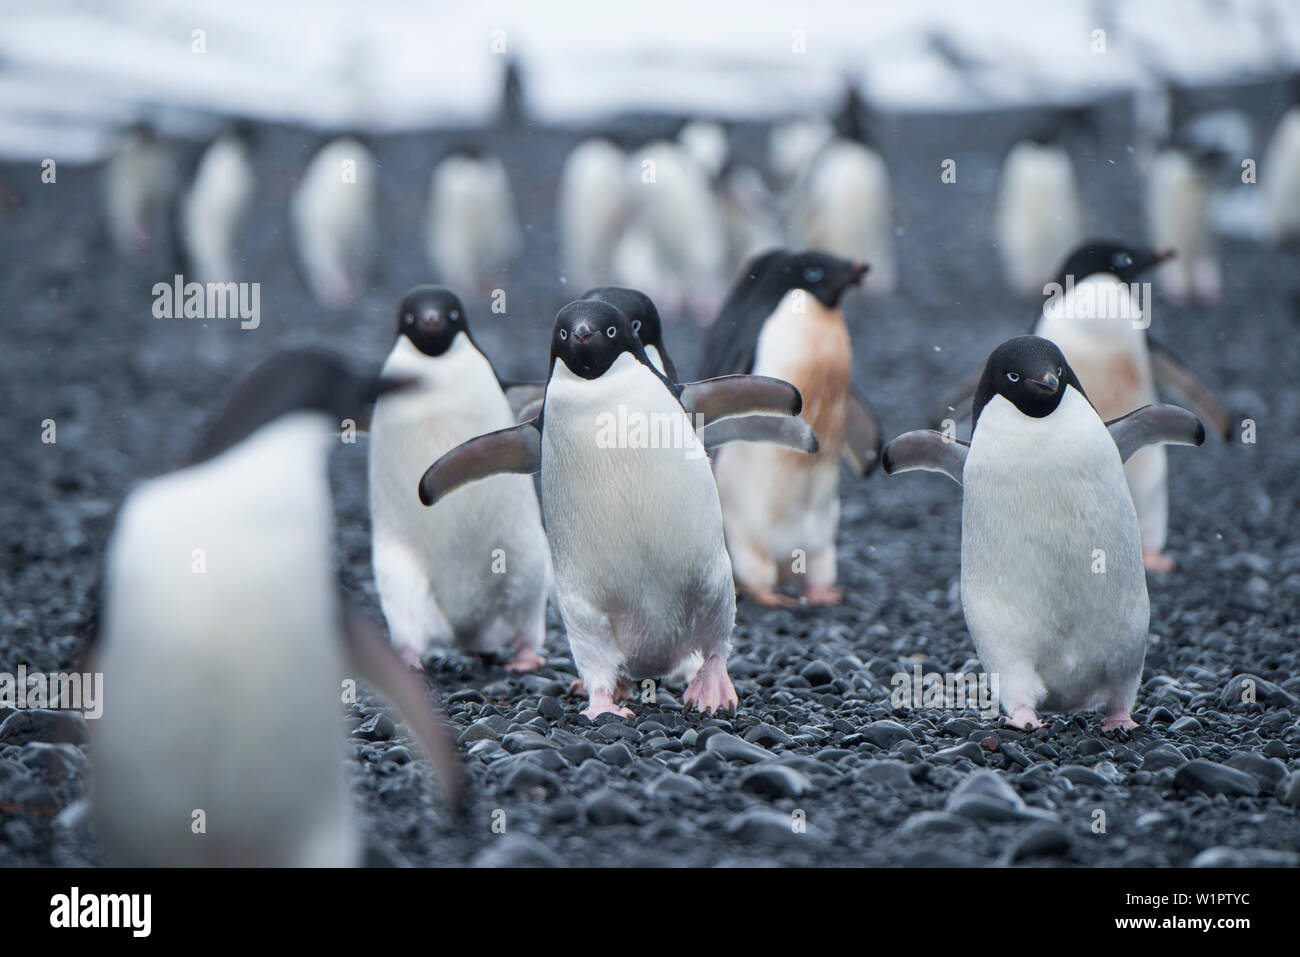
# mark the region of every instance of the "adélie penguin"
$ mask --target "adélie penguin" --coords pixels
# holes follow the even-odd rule
[[[328,308],[344,308],[358,300],[370,273],[375,249],[375,197],[377,192],[376,165],[369,149],[358,137],[344,136],[326,143],[310,160],[290,203],[290,221],[299,263],[307,286],[318,303]]]
[[[497,155],[462,149],[449,155],[438,164],[431,177],[427,251],[435,275],[448,284],[484,292],[500,281],[499,274],[523,244],[506,166]]]
[[[706,340],[700,377],[752,373],[793,382],[804,397],[803,417],[820,441],[816,455],[791,455],[787,450],[758,443],[732,444],[716,452],[715,469],[726,526],[726,535],[738,586],[762,604],[791,605],[797,601],[776,591],[779,586],[796,583],[806,603],[821,604],[839,602],[835,537],[839,518],[839,460],[843,454],[860,475],[867,475],[877,462],[881,436],[879,423],[866,401],[851,389],[852,346],[841,308],[841,298],[865,276],[868,266],[822,252],[776,250],[754,259],[736,281]]]
[[[432,760],[447,794],[458,795],[461,776],[451,741],[423,682],[393,654],[380,631],[342,602],[332,562],[334,525],[325,457],[340,421],[397,383],[356,374],[327,353],[278,353],[247,376],[180,468],[144,482],[128,494],[106,551],[97,633],[88,658],[115,693],[92,729],[93,807],[107,861],[126,866],[343,866],[359,863],[361,840],[351,809],[341,702],[349,681],[361,676],[375,682],[400,709]]]
[[[1205,429],[1194,415],[1173,405],[1147,406],[1104,424],[1062,351],[1048,339],[1026,335],[1004,342],[989,355],[975,398],[973,432],[969,445],[936,431],[909,432],[885,446],[882,466],[888,474],[917,469],[942,472],[963,486],[961,594],[967,624],[985,672],[998,675],[998,692],[1009,724],[1023,729],[1041,727],[1038,710],[1079,711],[1105,706],[1104,730],[1136,727],[1131,715],[1146,650],[1149,605],[1137,519],[1122,463],[1144,447],[1160,443],[1201,445]]]
[[[589,697],[588,718],[603,713],[632,714],[613,700],[621,682],[672,675],[694,653],[704,661],[683,695],[683,704],[703,712],[735,708],[739,702],[726,669],[735,612],[735,597],[716,484],[694,430],[726,416],[761,412],[794,415],[801,406],[798,390],[788,383],[764,377],[733,376],[682,385],[670,381],[651,363],[625,314],[601,300],[581,300],[566,305],[556,316],[551,342],[550,371],[541,412],[531,421],[477,438],[445,454],[426,471],[419,484],[420,501],[431,505],[462,485],[502,472],[541,473],[542,509],[552,549],[559,603],[577,669]]]
[[[1227,438],[1231,429],[1230,417],[1210,390],[1146,330],[1151,320],[1151,299],[1141,278],[1154,266],[1175,256],[1172,250],[1134,248],[1117,241],[1093,239],[1078,245],[1064,261],[1030,332],[1053,341],[1066,355],[1100,415],[1107,421],[1157,401],[1157,386],[1176,392],[1221,436]],[[1157,446],[1141,450],[1126,462],[1125,470],[1139,520],[1145,566],[1152,571],[1169,572],[1175,564],[1164,551],[1168,528],[1167,458],[1164,449]],[[944,398],[933,418],[935,424],[969,401],[978,379],[974,377]]]
[[[171,147],[156,132],[150,124],[141,122],[124,131],[104,169],[104,209],[108,233],[116,253],[130,259],[141,254],[156,240],[165,227],[166,211],[175,182],[175,171]]]
[[[204,150],[197,162],[190,182],[180,199],[176,213],[179,238],[183,255],[182,270],[188,280],[203,282],[229,282],[239,279],[239,270],[235,261],[235,249],[239,233],[253,198],[255,181],[251,160],[250,132],[246,124],[235,124],[215,138]]]
[[[398,308],[396,340],[383,367],[384,375],[414,379],[415,387],[380,399],[370,421],[369,475],[373,564],[380,600],[394,642],[413,664],[432,642],[480,653],[505,651],[511,654],[508,670],[532,671],[544,663],[545,611],[551,576],[550,553],[532,480],[524,476],[502,475],[477,484],[453,501],[424,510],[412,493],[430,460],[475,436],[513,425],[515,419],[505,392],[491,364],[475,344],[461,300],[447,287],[421,284],[408,292]]]

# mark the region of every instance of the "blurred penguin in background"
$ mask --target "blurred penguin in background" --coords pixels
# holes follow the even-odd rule
[[[299,263],[306,283],[317,302],[328,308],[343,308],[356,302],[367,282],[375,254],[376,226],[375,222],[376,166],[370,150],[358,137],[344,136],[326,143],[310,161],[290,204],[290,220]]]
[[[1167,95],[1169,135],[1158,144],[1147,171],[1147,194],[1146,209],[1149,237],[1155,245],[1178,250],[1178,257],[1161,265],[1154,275],[1162,294],[1175,304],[1194,299],[1204,306],[1215,306],[1221,298],[1222,283],[1213,218],[1216,181],[1253,152],[1253,137],[1248,119],[1241,112],[1227,108],[1194,113],[1187,90],[1172,84]]]
[[[1049,127],[1015,143],[1003,159],[994,220],[995,239],[1003,265],[1007,284],[1018,296],[1042,297],[1044,285],[1052,281],[1061,262],[1083,238],[1084,218],[1074,165],[1064,137],[1066,128],[1090,120],[1090,115],[1080,111],[1063,112]]]
[[[715,179],[720,175],[731,154],[727,131],[722,124],[712,121],[696,119],[687,122],[678,133],[677,141],[691,156],[708,177]]]
[[[245,221],[255,191],[255,181],[251,158],[251,129],[246,123],[236,123],[216,137],[200,155],[192,177],[179,201],[177,212],[177,229],[182,257],[182,270],[187,279],[202,282],[226,282],[238,280],[240,271],[235,260],[235,248],[239,231]]]
[[[509,179],[504,163],[498,156],[463,148],[447,156],[435,167],[431,181],[427,251],[434,274],[445,284],[470,288],[483,294],[500,280],[499,273],[522,248],[522,239]]]
[[[1269,145],[1260,165],[1259,184],[1265,195],[1268,234],[1272,241],[1280,243],[1300,238],[1300,80],[1293,80],[1292,104],[1282,116],[1274,130]]]
[[[107,228],[115,251],[121,256],[129,258],[137,257],[155,243],[165,228],[167,207],[174,188],[175,172],[172,151],[149,123],[139,123],[124,131],[104,171],[104,199]]]
[[[762,174],[756,167],[743,162],[733,160],[726,165],[715,182],[715,192],[721,205],[725,225],[727,273],[732,276],[759,253],[779,246],[783,240],[776,200]]]
[[[607,138],[591,138],[581,142],[568,154],[561,172],[557,203],[560,239],[560,254],[562,275],[570,290],[589,288],[607,282],[613,274],[613,252],[625,225],[630,205],[627,180],[627,157],[621,149]]]
[[[645,291],[656,303],[665,317],[689,315],[699,323],[710,322],[722,300],[726,251],[725,223],[713,190],[709,173],[685,146],[663,138],[631,152],[626,169],[629,184],[630,218],[613,254],[614,282]]]
[[[676,138],[710,178],[713,194],[723,221],[725,252],[724,273],[729,276],[737,272],[755,255],[782,244],[782,235],[775,200],[760,171],[755,167],[738,159],[732,151],[727,130],[721,123],[696,119],[685,124]]]
[[[888,171],[881,154],[872,146],[867,123],[867,108],[854,85],[850,84],[834,123],[835,136],[822,145],[793,189],[790,206],[790,225],[796,244],[825,251],[848,259],[869,262],[872,266],[861,287],[870,296],[890,295],[895,287],[897,274],[891,192]]]
[[[774,124],[769,132],[767,145],[768,163],[778,187],[784,190],[791,188],[810,167],[815,156],[835,135],[834,126],[826,117],[796,117]]]

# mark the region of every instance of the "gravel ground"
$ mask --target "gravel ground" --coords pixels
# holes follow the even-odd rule
[[[1225,243],[1225,305],[1216,309],[1162,307],[1155,320],[1164,341],[1258,425],[1258,443],[1172,450],[1170,549],[1178,572],[1151,580],[1151,641],[1132,734],[1102,735],[1099,716],[1058,716],[1036,734],[1006,731],[970,712],[890,709],[889,677],[898,671],[976,668],[958,597],[960,491],[940,476],[844,478],[840,542],[841,608],[771,611],[740,603],[732,668],[742,707],[733,719],[685,715],[673,694],[637,708],[636,719],[587,721],[566,691],[575,670],[553,611],[544,670],[512,677],[496,663],[446,656],[428,666],[466,751],[473,793],[467,817],[455,821],[437,806],[404,737],[370,697],[349,712],[356,796],[375,863],[635,865],[892,865],[1026,863],[1056,865],[1298,864],[1300,856],[1300,722],[1300,549],[1296,475],[1300,468],[1300,367],[1293,253]],[[262,290],[261,328],[151,317],[151,284],[172,275],[164,257],[128,266],[108,255],[98,217],[98,169],[60,167],[56,185],[41,185],[37,165],[0,167],[0,281],[7,345],[0,353],[0,384],[8,417],[0,510],[0,669],[72,669],[113,510],[133,481],[173,462],[238,369],[277,346],[323,341],[377,364],[388,347],[393,310],[405,287],[426,279],[421,229],[430,164],[453,144],[474,138],[507,157],[527,231],[527,250],[502,279],[509,311],[491,316],[485,300],[466,297],[476,334],[507,377],[541,374],[552,315],[572,294],[557,280],[553,203],[558,170],[575,132],[538,129],[380,138],[383,255],[372,287],[358,308],[333,314],[311,305],[292,266],[285,227],[287,196],[315,138],[301,129],[271,128],[256,144],[260,197],[241,250]],[[1036,307],[1004,292],[988,233],[998,156],[1031,116],[1005,114],[890,118],[880,129],[898,194],[901,292],[883,303],[850,302],[858,377],[892,435],[922,425],[930,400],[1005,337],[1024,332]],[[91,865],[100,859],[82,806],[86,746],[56,745],[39,716],[11,716],[0,728],[0,863]],[[1140,238],[1141,210],[1125,103],[1105,107],[1101,150],[1078,160],[1094,233]],[[363,443],[334,457],[344,585],[373,609]],[[700,330],[676,325],[667,334],[679,367],[694,368]],[[1265,118],[1271,88],[1234,90],[1233,101]],[[1259,704],[1241,703],[1240,675],[1256,676]],[[943,159],[958,160],[958,183],[939,184]],[[57,444],[39,441],[44,418],[57,420]],[[763,130],[745,127],[743,143],[757,145]]]

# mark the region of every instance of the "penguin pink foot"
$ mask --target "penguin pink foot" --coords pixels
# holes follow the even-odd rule
[[[626,679],[619,679],[615,686],[612,696],[615,700],[630,700],[634,695],[632,687]],[[575,678],[568,690],[570,695],[581,696],[588,696],[585,684],[581,678]]]
[[[1033,730],[1044,727],[1033,708],[1028,706],[1020,706],[1015,708],[1010,716],[1004,716],[1001,721],[1008,726],[1022,730]]]
[[[1143,564],[1147,570],[1166,574],[1172,572],[1176,565],[1173,559],[1158,549],[1143,549]]]
[[[802,597],[803,603],[814,606],[837,605],[843,601],[843,590],[834,586],[811,586],[804,593]]]
[[[1120,728],[1131,730],[1138,728],[1138,723],[1131,718],[1129,710],[1125,708],[1108,708],[1107,713],[1102,725],[1103,731],[1111,731]]]
[[[525,643],[517,647],[512,658],[505,666],[507,671],[520,673],[535,671],[546,664],[546,658],[535,649]]]
[[[724,660],[719,655],[711,655],[687,687],[682,699],[684,707],[688,710],[693,706],[703,714],[725,710],[735,712],[738,707],[738,697],[727,671]]]
[[[581,713],[593,722],[599,714],[611,713],[624,718],[634,717],[634,712],[627,708],[616,705],[612,694],[607,691],[597,691],[590,695],[587,708]]]
[[[798,599],[776,592],[770,589],[744,589],[745,593],[758,604],[765,607],[777,607],[792,608],[798,606]]]
[[[423,664],[420,652],[413,647],[409,646],[405,646],[400,649],[399,654],[400,659],[412,668],[419,671],[423,671]]]

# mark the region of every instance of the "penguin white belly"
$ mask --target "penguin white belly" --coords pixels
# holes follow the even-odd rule
[[[516,214],[506,171],[500,160],[492,156],[477,160],[453,155],[439,165],[432,176],[428,248],[431,263],[441,279],[449,284],[483,288],[490,274],[508,262],[521,244]]]
[[[1136,517],[1125,483],[1118,451],[1103,423],[1081,395],[1069,387],[1056,412],[1039,420],[1023,415],[1001,396],[995,396],[982,411],[963,472],[961,593],[966,620],[985,670],[999,675],[999,694],[1009,713],[1022,706],[1076,711],[1104,704],[1131,705],[1145,656],[1149,609]]]
[[[804,239],[807,245],[851,259],[867,262],[871,267],[861,285],[869,294],[884,295],[893,291],[896,275],[891,198],[888,171],[880,154],[857,143],[839,140],[826,147],[813,168],[805,186]]]
[[[1035,334],[1052,340],[1061,349],[1103,421],[1110,421],[1158,400],[1150,358],[1143,330],[1133,328],[1132,320],[1121,318],[1065,318],[1060,311],[1048,311],[1039,321]],[[1166,449],[1161,445],[1151,445],[1139,450],[1123,466],[1137,513],[1143,546],[1147,550],[1162,551],[1167,539],[1168,498],[1167,483],[1168,466]]]
[[[464,335],[459,335],[445,355],[431,360],[402,336],[383,367],[384,375],[418,377],[423,387],[380,400],[372,417],[369,460],[373,557],[377,586],[393,640],[422,653],[432,641],[478,651],[495,651],[513,644],[543,644],[545,604],[550,581],[549,550],[531,477],[502,474],[468,486],[452,498],[426,508],[419,501],[416,488],[425,469],[442,454],[473,437],[515,424],[490,364]]]
[[[630,354],[624,352],[603,376],[589,381],[575,376],[558,360],[547,388],[542,441],[543,509],[552,546],[559,599],[575,661],[590,693],[612,690],[617,677],[657,678],[672,672],[691,651],[726,656],[734,623],[735,599],[716,486],[701,446],[638,447],[634,416],[644,416],[649,432],[694,437],[688,417],[664,384]],[[621,437],[609,424],[618,419],[620,405],[626,407],[632,427],[625,434],[627,448],[604,448]]]
[[[1261,165],[1260,188],[1265,191],[1272,235],[1276,242],[1300,234],[1300,108],[1291,108],[1283,117],[1275,131]]]
[[[140,488],[125,505],[108,555],[105,614],[95,667],[104,672],[115,701],[92,726],[96,771],[93,792],[99,832],[112,862],[139,865],[355,865],[360,841],[352,821],[339,700],[344,665],[336,588],[328,557],[332,552],[328,488],[323,478],[308,485],[283,481],[288,455],[280,445],[297,441],[280,422],[238,449]],[[200,811],[206,831],[194,831]]]
[[[1178,256],[1157,267],[1155,275],[1165,293],[1177,302],[1193,293],[1207,301],[1216,301],[1220,291],[1220,276],[1210,220],[1211,187],[1207,178],[1186,154],[1178,150],[1168,149],[1157,154],[1150,169],[1147,190],[1148,231],[1154,245],[1177,250]]]
[[[683,148],[674,143],[660,141],[651,144],[632,168],[635,179],[632,187],[639,203],[638,218],[653,246],[654,258],[667,272],[665,284],[699,319],[712,318],[721,301],[726,245],[725,224],[721,210],[707,177]],[[646,182],[647,170],[654,170],[654,179]]]
[[[1050,282],[1060,264],[1082,237],[1082,211],[1073,167],[1068,154],[1060,146],[1043,146],[1023,141],[1012,148],[1004,163],[995,216],[995,233],[1010,288],[1024,296],[1040,295],[1044,284]]]
[[[328,307],[336,308],[354,301],[360,293],[373,251],[375,175],[375,166],[368,150],[358,141],[345,139],[328,144],[314,158],[291,202],[290,215],[299,257],[308,284],[317,300]]]
[[[716,454],[715,469],[737,580],[750,590],[761,591],[805,575],[808,586],[833,586],[836,575],[835,541],[840,509],[838,486],[852,352],[848,334],[840,311],[826,309],[810,294],[797,290],[787,295],[764,325],[757,344],[753,373],[783,379],[798,387],[804,400],[802,415],[818,436],[820,447],[816,454],[808,455],[758,443],[736,443],[725,446]]]
[[[196,275],[188,277],[202,282],[225,282],[237,279],[233,250],[236,236],[253,195],[253,174],[246,150],[240,143],[224,139],[214,143],[204,155],[181,211],[181,223],[187,252]]]
[[[584,141],[574,148],[567,158],[562,172],[557,203],[560,229],[562,265],[571,290],[577,291],[608,282],[613,274],[612,252],[617,244],[626,213],[625,186],[625,160],[622,152],[607,141],[597,139]]]

